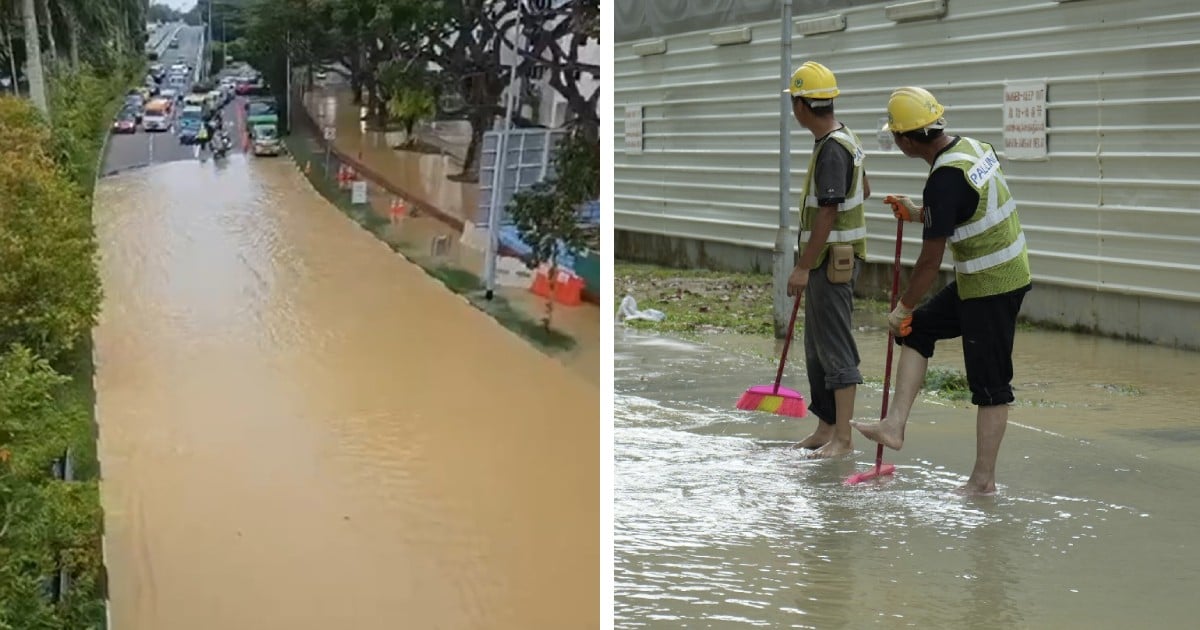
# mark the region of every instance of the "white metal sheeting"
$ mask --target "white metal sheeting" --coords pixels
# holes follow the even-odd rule
[[[873,199],[868,202],[869,259],[889,261],[895,222],[880,200],[890,192],[918,197],[929,166],[881,145],[877,134],[890,92],[901,85],[919,85],[932,91],[946,107],[949,131],[992,143],[997,148],[1028,239],[1036,283],[1200,303],[1200,49],[1200,6],[1193,0],[1086,0],[1082,2],[951,0],[944,19],[896,23],[885,18],[883,3],[832,12],[846,16],[845,31],[794,38],[795,65],[813,58],[835,71],[842,94],[836,101],[838,117],[864,140]],[[620,230],[772,249],[777,224],[779,74],[779,22],[753,23],[750,44],[714,47],[707,30],[669,36],[665,54],[635,56],[632,42],[617,42],[615,54],[615,227]],[[1046,81],[1048,157],[1045,161],[1011,161],[1003,154],[1002,98],[1005,82]],[[793,123],[792,229],[813,138]],[[625,107],[642,106],[642,152],[625,152]],[[915,259],[919,232],[908,230],[906,261]],[[796,16],[797,22],[821,15]]]

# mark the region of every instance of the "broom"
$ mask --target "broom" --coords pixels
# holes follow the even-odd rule
[[[875,468],[862,472],[853,474],[843,482],[848,485],[853,485],[882,476],[893,475],[895,471],[895,465],[882,463],[884,445],[880,442],[877,446]],[[898,298],[898,294],[900,270],[900,259],[902,246],[903,222],[898,220],[897,225],[896,244],[890,305],[891,309],[895,309]],[[888,341],[880,420],[886,418],[888,409],[890,380],[893,356],[894,338],[889,328]]]
[[[779,415],[799,418],[807,416],[807,407],[804,397],[797,391],[780,386],[801,299],[798,295],[795,300],[774,385],[758,385],[750,387],[737,401],[736,408],[742,410],[763,411]]]

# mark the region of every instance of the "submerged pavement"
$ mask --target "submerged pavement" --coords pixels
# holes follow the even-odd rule
[[[287,158],[257,159],[236,154],[224,162],[177,161],[100,180],[94,201],[105,303],[94,337],[103,506],[113,627],[122,630],[480,628],[599,627],[598,388],[529,345],[401,258],[322,199]]]
[[[894,479],[847,488],[842,479],[873,464],[875,445],[855,434],[856,456],[835,461],[810,461],[789,446],[815,428],[816,418],[790,419],[732,409],[745,387],[773,381],[778,345],[768,340],[723,335],[690,341],[617,327],[615,360],[615,466],[616,616],[618,628],[738,627],[851,628],[871,627],[958,628],[1191,626],[1194,591],[1200,584],[1200,548],[1193,533],[1200,516],[1199,354],[1059,332],[1018,331],[1015,356],[1017,397],[1000,457],[997,497],[965,498],[953,492],[970,471],[974,456],[974,407],[925,396],[914,407],[903,451],[884,454],[898,469]],[[867,385],[859,388],[856,418],[879,417],[886,332],[870,325],[858,335]],[[931,365],[962,368],[960,346],[943,342]],[[807,392],[801,364],[789,369],[784,383]]]

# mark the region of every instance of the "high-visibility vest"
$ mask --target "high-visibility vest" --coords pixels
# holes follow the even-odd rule
[[[958,293],[961,300],[1001,294],[1024,287],[1032,281],[1025,237],[1018,218],[1015,201],[1011,195],[997,157],[992,146],[963,136],[954,147],[938,156],[930,171],[949,165],[960,169],[968,182],[980,197],[975,212],[968,220],[957,226],[948,240],[954,260]]]
[[[845,201],[837,206],[837,215],[825,245],[813,263],[814,269],[821,265],[827,254],[829,245],[847,243],[853,245],[856,257],[865,260],[866,252],[866,229],[863,192],[863,172],[864,154],[857,136],[847,128],[843,127],[830,133],[817,144],[811,155],[803,191],[799,243],[802,249],[807,245],[819,209],[818,198],[812,191],[816,159],[826,142],[835,141],[842,145],[853,158],[853,175],[850,189],[847,193]]]

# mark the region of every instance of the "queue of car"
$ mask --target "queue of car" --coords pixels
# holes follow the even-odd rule
[[[129,90],[123,107],[113,123],[113,133],[135,133],[139,124],[147,131],[168,131],[175,124],[179,143],[187,145],[198,143],[198,135],[204,124],[238,95],[247,96],[242,104],[248,136],[254,155],[278,155],[283,151],[278,132],[278,114],[275,99],[269,95],[261,74],[244,63],[232,64],[220,73],[217,84],[200,83],[192,84],[190,78],[194,69],[186,63],[174,63],[168,67],[156,62],[150,68],[143,86]]]

